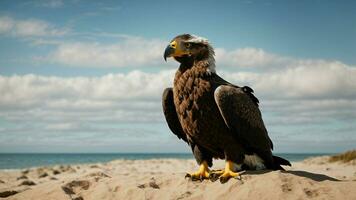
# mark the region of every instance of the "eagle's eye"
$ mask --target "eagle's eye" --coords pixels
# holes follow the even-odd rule
[[[188,48],[192,47],[191,46],[191,43],[185,43],[185,47]]]

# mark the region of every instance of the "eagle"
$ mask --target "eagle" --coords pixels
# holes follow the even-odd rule
[[[262,169],[283,170],[282,165],[291,165],[288,160],[272,155],[273,144],[266,130],[259,108],[259,100],[255,97],[254,92],[250,87],[246,86],[241,87],[230,83],[219,76],[215,70],[214,50],[207,39],[190,34],[183,34],[175,37],[166,48],[164,52],[164,60],[172,56],[180,65],[174,76],[173,88],[166,88],[163,93],[162,102],[164,116],[171,131],[190,146],[199,167],[198,171],[185,175],[193,180],[209,179],[214,181],[219,179],[221,183],[225,183],[231,178],[240,178],[241,170],[258,170]],[[225,168],[221,170],[211,170],[213,159],[225,159]]]

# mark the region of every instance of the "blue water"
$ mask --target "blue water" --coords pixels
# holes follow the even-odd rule
[[[170,158],[183,159],[193,159],[192,154],[188,153],[102,153],[94,153],[71,154],[55,153],[48,154],[40,153],[7,153],[5,154],[0,154],[0,169],[20,169],[39,166],[47,166],[63,164],[74,164],[89,163],[106,162],[119,159],[127,159],[131,160],[144,159]],[[290,161],[297,161],[302,160],[309,157],[325,155],[327,154],[303,154],[285,153],[275,154],[284,158]]]

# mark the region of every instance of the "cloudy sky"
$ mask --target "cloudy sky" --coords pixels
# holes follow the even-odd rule
[[[274,142],[276,152],[337,152],[356,147],[356,3],[352,1],[326,1],[316,0],[294,1],[259,1],[248,0],[217,2],[209,1],[95,1],[73,0],[24,1],[2,0],[0,4],[0,152],[189,152],[189,148],[170,133],[162,114],[161,95],[164,88],[172,86],[173,76],[178,64],[173,61],[164,62],[162,56],[165,47],[174,36],[183,33],[191,33],[207,37],[215,48],[218,74],[236,85],[250,85],[260,99],[262,113],[270,136]]]

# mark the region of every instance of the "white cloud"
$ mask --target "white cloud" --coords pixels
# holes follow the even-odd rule
[[[58,45],[55,51],[43,59],[49,62],[59,63],[68,66],[91,67],[115,67],[138,66],[157,64],[163,62],[162,52],[166,43],[156,39],[147,40],[139,37],[126,37],[113,44],[90,43],[86,42],[63,43]]]
[[[24,4],[33,6],[37,7],[54,8],[58,8],[63,6],[64,4],[65,3],[61,0],[37,0],[33,1],[27,2]]]
[[[14,26],[14,22],[12,18],[6,17],[0,17],[0,33],[3,34],[1,33],[6,33],[10,31],[11,31],[11,30],[13,27]]]
[[[52,36],[61,36],[67,33],[68,33],[68,29],[58,28],[45,21],[36,19],[32,19],[20,20],[5,16],[1,16],[0,19],[0,34],[4,34],[16,37],[34,37],[45,36],[43,37]]]
[[[247,84],[252,85],[257,92],[267,98],[274,99],[296,98],[299,99],[350,99],[356,98],[356,68],[348,66],[340,62],[334,61],[327,62],[318,60],[314,61],[311,60],[307,61],[299,60],[287,68],[272,72],[254,73],[248,73],[244,72],[240,73],[227,73],[226,75],[228,79],[238,82],[243,82]]]
[[[53,8],[62,7],[63,5],[63,1],[61,0],[47,0],[43,2],[42,6],[47,7]]]
[[[77,77],[69,78],[33,75],[13,76],[0,76],[0,118],[4,127],[0,132],[0,151],[10,151],[16,146],[15,150],[19,151],[29,145],[31,150],[37,149],[41,146],[51,145],[59,151],[67,150],[72,144],[76,147],[73,151],[90,148],[90,150],[99,145],[98,150],[114,151],[118,149],[122,151],[139,150],[127,144],[145,145],[150,140],[155,140],[156,145],[163,140],[169,139],[170,134],[166,134],[166,130],[162,129],[163,115],[160,101],[162,92],[165,87],[171,84],[174,71],[163,71],[159,73],[146,73],[139,71],[133,71],[127,74],[109,74],[104,76],[91,78],[85,77]],[[155,127],[156,122],[161,122],[159,128]],[[143,126],[147,121],[151,124]]]
[[[43,121],[50,120],[78,120],[78,116],[83,120],[104,120],[131,121],[135,120],[144,121],[160,121],[159,103],[164,86],[169,84],[173,76],[173,71],[163,71],[157,74],[144,73],[139,71],[134,71],[127,74],[109,74],[105,76],[93,78],[84,77],[66,78],[31,75],[4,77],[6,76],[0,76],[0,93],[2,94],[0,98],[0,116],[8,118],[12,120],[27,120],[35,119]]]
[[[277,67],[284,66],[289,63],[293,62],[293,58],[284,57],[269,53],[266,52],[262,49],[248,47],[233,50],[232,51],[228,51],[222,48],[217,48],[215,51],[216,55],[216,59],[219,65],[223,66],[242,67],[259,67],[272,66]]]

